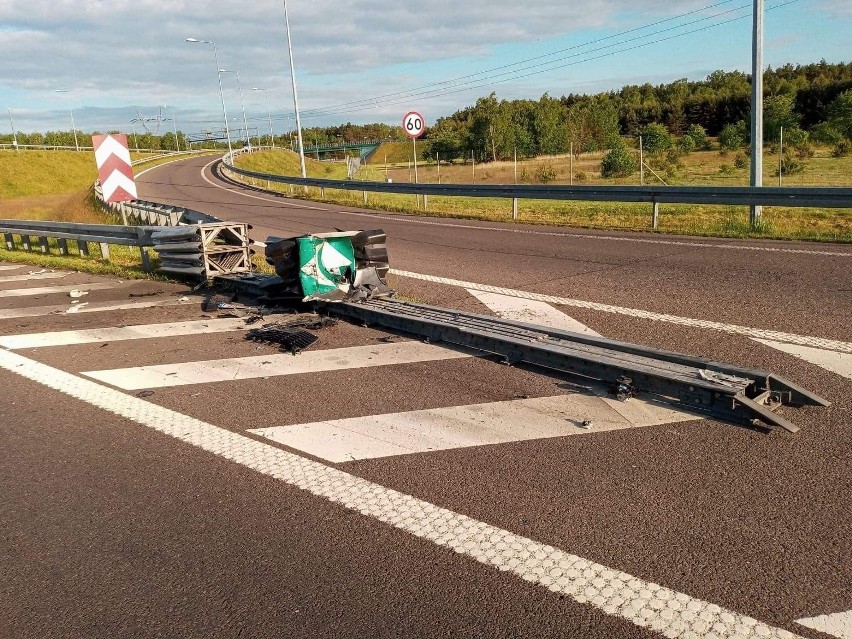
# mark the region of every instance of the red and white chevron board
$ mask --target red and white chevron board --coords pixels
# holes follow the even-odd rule
[[[118,202],[137,199],[137,193],[127,140],[127,136],[123,134],[114,134],[110,135],[94,135],[92,138],[99,178],[102,187],[104,202]]]

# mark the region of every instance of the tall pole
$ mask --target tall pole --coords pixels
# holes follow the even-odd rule
[[[12,116],[11,107],[7,107],[10,123],[13,135],[13,145],[15,148],[16,152],[19,152],[18,143],[15,129]]]
[[[251,148],[247,123],[246,114],[244,106],[243,93],[241,88],[241,84],[240,79],[239,70],[237,70],[236,75],[240,100],[244,123],[246,142],[247,146]]]
[[[71,118],[72,127],[72,131],[74,138],[76,151],[80,150],[77,136],[76,127],[74,118],[73,109],[70,105],[70,99],[69,101],[69,110]],[[56,89],[55,92],[58,93],[63,93],[67,94],[67,89]]]
[[[271,113],[269,105],[267,89],[263,88],[252,88],[252,91],[263,91],[264,93],[268,116],[268,121],[270,129],[271,146],[274,150],[275,147],[274,136],[274,132],[271,117]]]
[[[301,174],[303,178],[307,178],[306,170],[302,132],[298,102],[294,63],[288,13],[286,0],[283,0],[286,30],[287,34],[288,50],[290,65],[292,88],[294,103],[299,150]]]
[[[783,126],[780,127],[779,150],[779,157],[778,180],[778,186],[781,187],[782,185],[783,156]]]
[[[643,139],[641,135],[639,137],[639,143],[640,165],[640,185],[644,185],[644,170],[643,147]]]
[[[751,126],[751,160],[750,183],[751,187],[762,187],[763,117],[763,28],[764,0],[754,0],[753,17],[752,70],[752,92],[751,109],[752,113]],[[762,214],[762,207],[758,205],[751,205],[750,210],[750,224],[755,227],[760,221]]]
[[[173,127],[175,139],[175,143],[176,151],[180,152],[180,147],[178,137],[175,114],[175,109],[176,108],[172,107],[172,111],[173,115],[172,114]]]
[[[217,71],[217,77],[221,103],[223,111],[223,118],[224,122],[229,154],[232,154],[232,148],[227,115],[221,79],[221,66],[219,62],[217,47],[213,41],[200,40],[193,38],[186,38],[186,41],[192,43],[204,43],[211,44],[213,48]]]

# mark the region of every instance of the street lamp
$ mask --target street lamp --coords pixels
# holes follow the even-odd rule
[[[271,145],[274,150],[275,147],[274,136],[274,132],[272,124],[270,106],[269,108],[268,94],[267,89],[263,88],[258,88],[256,87],[251,89],[253,92],[262,91],[264,92],[268,115],[268,119],[270,128],[271,141]]]
[[[304,149],[298,102],[295,73],[288,13],[286,0],[283,0],[284,12],[291,74],[292,88],[294,103],[300,159],[301,174],[303,178],[307,178],[306,171]]]
[[[172,118],[175,140],[176,151],[180,152],[180,149],[176,124],[175,112],[175,108],[172,106]],[[168,108],[167,105],[164,105],[163,108]]]
[[[227,116],[221,81],[221,74],[220,70],[221,66],[219,63],[218,52],[214,41],[202,40],[191,38],[186,38],[186,42],[191,43],[200,43],[211,44],[213,48],[214,56],[216,62],[217,74],[221,104],[222,104],[224,122],[229,154],[233,153],[232,152],[230,133]]]
[[[252,147],[250,142],[245,110],[244,106],[243,95],[241,88],[240,78],[239,74],[239,70],[233,71],[228,70],[219,68],[219,73],[235,73],[237,81],[239,95],[242,112],[244,123],[245,132],[245,136],[247,147]]]
[[[74,137],[76,151],[80,150],[77,137],[76,126],[75,124],[73,110],[70,105],[70,99],[69,101],[69,109],[71,117],[72,126],[72,130]],[[68,93],[67,89],[57,89],[53,92],[60,93]]]
[[[7,107],[10,123],[13,135],[13,145],[16,151],[19,152],[18,143],[15,129],[12,117],[11,107]]]

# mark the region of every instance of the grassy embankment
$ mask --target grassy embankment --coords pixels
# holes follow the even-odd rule
[[[681,205],[660,205],[659,231],[703,236],[776,238],[852,242],[852,209],[813,209],[765,207],[762,226],[755,230],[748,225],[748,207]],[[519,200],[519,218],[521,222],[591,228],[633,230],[650,230],[652,208],[648,205],[599,202]],[[749,169],[733,167],[735,154],[722,155],[716,150],[691,153],[682,159],[683,165],[667,180],[669,184],[721,186],[747,185]],[[427,199],[429,215],[500,221],[511,220],[511,201],[493,198],[452,198],[431,196]],[[852,157],[833,158],[828,149],[818,149],[815,157],[807,161],[803,172],[784,177],[783,185],[848,186],[852,180]],[[413,181],[407,159],[411,157],[411,143],[385,143],[372,154],[368,165],[361,170],[356,179],[383,181],[386,173],[395,182]],[[469,162],[440,165],[440,182],[445,183],[513,183],[515,179],[514,163],[494,162],[473,165]],[[551,184],[569,184],[571,162],[566,155],[518,161],[518,183],[537,183],[540,175],[549,174]],[[295,155],[285,151],[265,151],[237,158],[241,167],[262,172],[285,175],[298,175],[298,161]],[[600,178],[601,154],[585,154],[573,163],[574,184],[638,184],[638,174],[621,180]],[[369,193],[367,206],[374,209],[412,213],[422,209],[415,196]],[[345,179],[346,165],[308,160],[308,173],[313,177]],[[325,189],[324,201],[363,207],[362,192]],[[438,166],[434,163],[418,163],[419,182],[438,182]],[[768,153],[764,159],[764,185],[777,185],[776,160]],[[646,171],[646,184],[660,183],[650,172]],[[319,198],[318,189],[310,189],[309,197]],[[288,191],[287,185],[277,185],[279,190]],[[300,196],[301,190],[295,189],[292,194]]]
[[[120,219],[103,211],[93,197],[91,187],[98,175],[92,152],[58,151],[28,151],[17,153],[10,151],[0,151],[0,219],[48,220],[66,222],[106,224],[122,224]],[[52,255],[20,250],[8,251],[4,243],[0,244],[0,260],[34,265],[46,268],[79,270],[92,273],[116,275],[127,279],[153,277],[141,270],[139,249],[133,247],[111,246],[109,262],[96,257],[97,250],[92,250],[92,256],[88,258],[73,254],[67,257],[58,256],[58,247],[55,241],[50,241]],[[142,164],[140,170],[155,165],[154,162]],[[74,251],[76,243],[70,242],[70,249]]]

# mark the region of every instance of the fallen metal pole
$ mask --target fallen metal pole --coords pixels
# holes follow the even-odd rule
[[[775,411],[782,405],[811,405],[828,406],[829,402],[787,380],[765,371],[745,368],[633,344],[459,311],[394,300],[381,299],[372,301],[326,304],[324,310],[329,314],[368,325],[376,325],[413,334],[434,341],[449,343],[501,356],[507,363],[523,363],[597,379],[613,385],[617,395],[627,399],[637,393],[647,393],[664,402],[727,422],[767,429],[779,427],[791,432],[799,431],[798,427]]]

